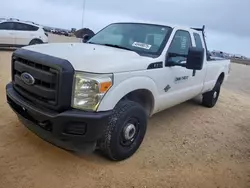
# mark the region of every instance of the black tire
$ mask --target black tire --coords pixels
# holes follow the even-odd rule
[[[43,42],[41,40],[37,39],[33,39],[29,44],[30,45],[42,44]]]
[[[221,82],[219,81],[218,80],[213,89],[213,90],[203,94],[202,105],[206,107],[211,108],[215,106],[218,100],[220,93],[221,86]]]
[[[125,100],[118,103],[116,107],[114,108],[113,113],[110,118],[104,135],[102,139],[98,143],[99,148],[105,156],[114,161],[119,161],[124,160],[132,156],[137,150],[141,144],[145,135],[147,127],[147,120],[148,118],[146,112],[141,105],[135,102],[127,100]]]

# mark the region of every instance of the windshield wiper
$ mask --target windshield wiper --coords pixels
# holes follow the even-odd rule
[[[106,44],[98,43],[90,42],[86,42],[90,44],[103,45],[116,48],[127,50],[132,51],[140,55],[139,53],[133,50],[132,49],[117,45],[111,44]]]
[[[126,50],[132,51],[134,51],[129,48],[124,47],[122,46],[111,44],[103,44],[103,45],[111,47],[113,47]]]
[[[97,43],[91,42],[87,42],[85,43],[92,44],[99,44]]]

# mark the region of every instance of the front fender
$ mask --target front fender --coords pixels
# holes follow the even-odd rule
[[[155,99],[157,95],[157,87],[155,83],[151,78],[144,76],[139,76],[141,77],[136,77],[128,78],[125,80],[112,86],[110,90],[106,93],[99,106],[97,110],[98,111],[103,111],[112,110],[116,105],[124,96],[133,91],[140,89],[145,89],[150,91]],[[157,102],[154,100],[154,104],[155,103]],[[155,104],[153,105],[155,108]]]

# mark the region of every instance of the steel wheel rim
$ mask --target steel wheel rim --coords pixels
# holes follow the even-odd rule
[[[140,131],[139,126],[139,120],[136,118],[129,118],[129,120],[125,123],[120,135],[120,142],[121,146],[125,147],[129,147],[134,143],[138,136]]]

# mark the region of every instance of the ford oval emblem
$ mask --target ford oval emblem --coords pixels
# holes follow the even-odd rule
[[[24,83],[28,85],[32,85],[36,82],[35,81],[34,77],[30,74],[26,72],[25,72],[21,74],[21,78]]]

